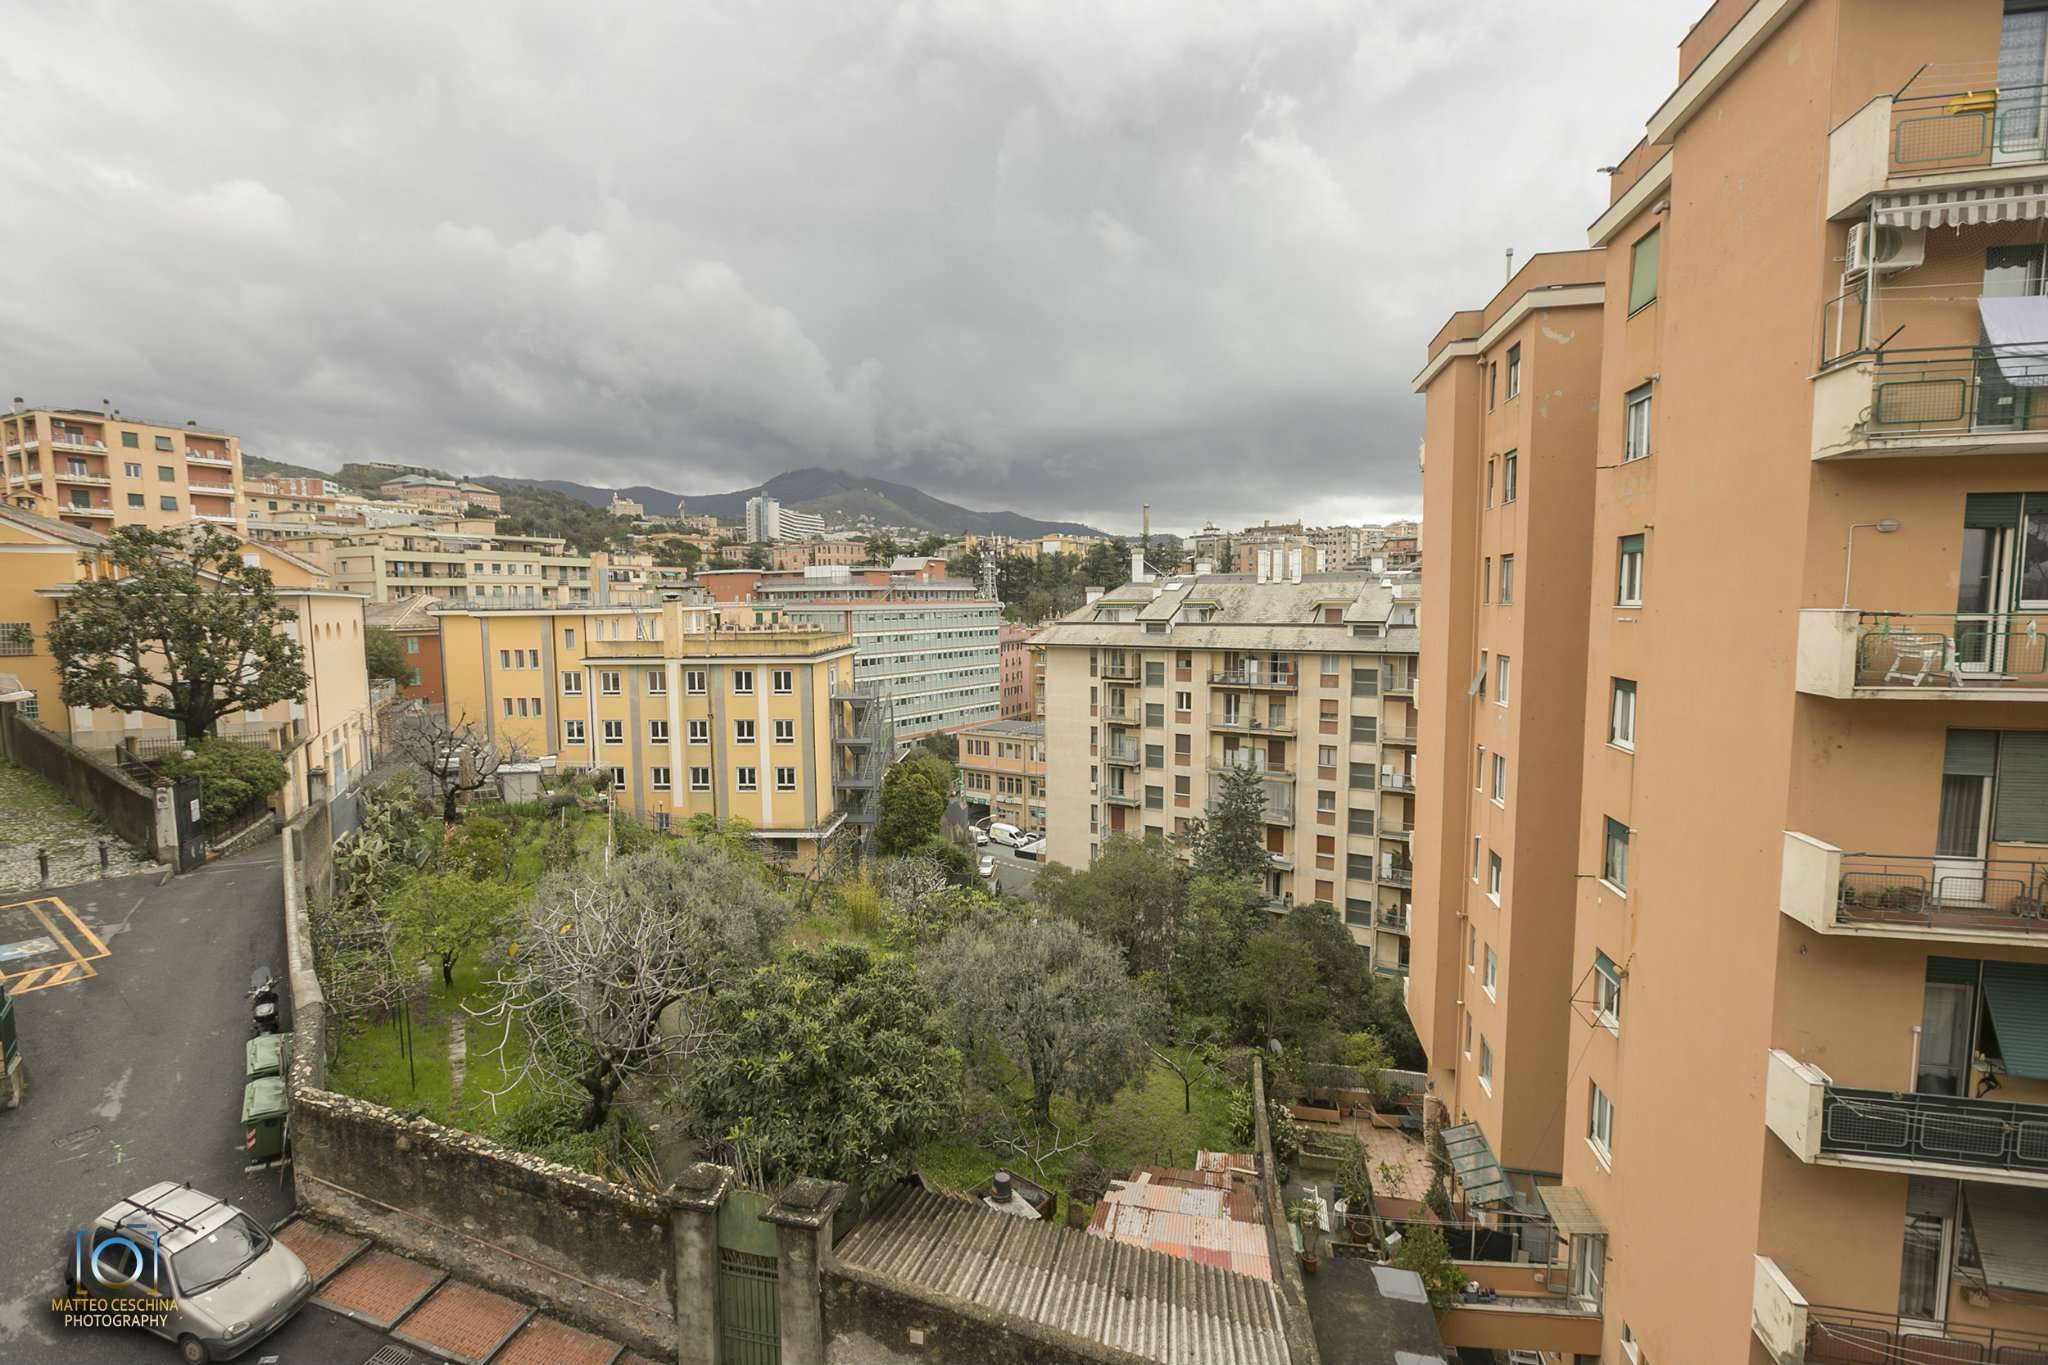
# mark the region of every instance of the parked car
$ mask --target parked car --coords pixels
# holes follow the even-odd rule
[[[988,846],[990,839],[987,829],[976,827],[971,830],[971,837],[973,845],[977,847]]]
[[[994,859],[992,855],[982,855],[979,860],[978,873],[985,880],[994,878]]]
[[[989,839],[994,843],[1014,848],[1027,840],[1025,832],[1013,825],[1000,822],[991,822],[987,831]]]
[[[124,1242],[146,1249],[144,1274],[153,1272],[155,1293],[175,1305],[162,1326],[145,1329],[176,1343],[186,1365],[235,1359],[287,1322],[313,1293],[309,1272],[298,1256],[237,1207],[185,1184],[165,1181],[146,1188],[101,1213],[67,1256],[65,1276],[68,1293],[101,1295],[124,1292],[103,1287],[94,1276],[94,1253],[107,1242]],[[104,1260],[118,1278],[130,1268],[133,1260],[126,1246],[117,1246]],[[131,1287],[124,1293],[141,1301],[149,1296]]]

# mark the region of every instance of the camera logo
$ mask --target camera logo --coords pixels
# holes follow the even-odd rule
[[[75,1232],[71,1281],[82,1290],[92,1284],[113,1292],[158,1294],[161,1281],[161,1255],[157,1234],[148,1224],[137,1221],[122,1224],[105,1234],[87,1228]]]

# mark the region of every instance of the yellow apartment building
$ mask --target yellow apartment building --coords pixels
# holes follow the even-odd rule
[[[1445,744],[1418,835],[1419,914],[1409,1000],[1437,1090],[1478,1128],[1498,1165],[1551,1166],[1537,1197],[1572,1247],[1554,1314],[1594,1324],[1568,1347],[1530,1312],[1521,1344],[1608,1362],[1900,1362],[2048,1360],[2048,708],[2048,582],[2038,561],[2048,537],[2048,409],[2032,409],[2048,341],[2047,8],[2015,0],[1724,0],[1681,43],[1677,85],[1616,169],[1587,251],[1540,258],[1486,308],[1455,315],[1428,347],[1424,475],[1432,570],[1423,673]],[[1449,781],[1480,746],[1506,743],[1511,767],[1505,807],[1492,810]],[[1532,754],[1533,727],[1561,727],[1579,696],[1576,754]],[[1521,453],[1519,511],[1487,498],[1509,448]],[[1569,867],[1544,862],[1557,806],[1573,809]],[[1471,1200],[1477,1218],[1530,1215],[1513,1179],[1506,1195]],[[1497,601],[1501,554],[1517,555],[1517,603]],[[1503,649],[1512,657],[1509,702],[1494,697]]]
[[[959,760],[964,800],[972,813],[1026,830],[1043,830],[1046,825],[1046,800],[1045,726],[1043,722],[1006,719],[982,724],[958,732]]]
[[[234,530],[243,518],[241,452],[235,436],[189,424],[175,426],[136,421],[98,410],[19,408],[0,413],[0,466],[4,466],[6,503],[86,530],[104,532],[116,526],[134,524],[160,528],[201,521]]]
[[[1264,835],[1271,862],[1264,889],[1275,910],[1318,900],[1336,907],[1383,974],[1402,975],[1410,963],[1411,832],[1416,786],[1416,587],[1354,574],[1278,573],[1263,562],[1250,575],[1142,575],[1045,627],[1033,640],[1044,661],[1048,853],[1068,866],[1089,866],[1108,835],[1169,839],[1209,809],[1213,785],[1228,765],[1260,772],[1268,798]]]
[[[539,606],[636,601],[650,592],[652,556],[628,552],[577,553],[560,538],[498,534],[492,519],[476,518],[349,532],[330,531],[290,540],[295,550],[328,568],[337,586],[379,603],[416,595],[493,607],[517,604]]]
[[[779,623],[769,613],[668,600],[652,607],[452,608],[438,613],[449,720],[478,723],[499,750],[555,760],[560,768],[607,772],[624,810],[662,830],[699,814],[746,821],[774,855],[806,867],[848,825],[872,821],[872,801],[888,751],[867,729],[868,700],[853,690],[851,636]]]

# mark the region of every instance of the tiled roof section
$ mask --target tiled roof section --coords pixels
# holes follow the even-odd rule
[[[435,629],[437,624],[433,612],[435,599],[423,592],[385,602],[372,602],[365,607],[366,625],[388,629]]]
[[[4,504],[0,504],[0,519],[37,534],[89,548],[100,548],[108,543],[107,537],[92,531]]]
[[[1274,1285],[1248,1276],[1039,1222],[1029,1222],[951,1198],[904,1186],[893,1194],[840,1245],[835,1258],[845,1266],[896,1282],[909,1292],[947,1296],[1011,1318],[1096,1342],[1163,1365],[1283,1365],[1290,1360]]]

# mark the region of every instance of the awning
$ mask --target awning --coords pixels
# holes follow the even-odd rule
[[[1582,1190],[1571,1187],[1538,1185],[1536,1190],[1553,1224],[1560,1233],[1568,1237],[1606,1236],[1608,1228],[1592,1209]]]
[[[2006,1186],[1985,1186],[1964,1183],[1968,1215],[1987,1287],[2048,1295],[2048,1191]]]
[[[2048,1079],[2048,966],[2015,962],[1987,961],[1983,967],[1983,991],[2004,1068],[2011,1075],[2035,1079]]]
[[[2048,217],[2048,180],[1970,189],[1935,190],[1877,196],[1871,212],[1876,225],[1905,228],[1953,227]]]
[[[2048,387],[2048,295],[1980,296],[1979,305],[1984,333],[2004,381],[2019,388]]]
[[[1441,1130],[1452,1169],[1470,1204],[1490,1204],[1510,1202],[1513,1190],[1478,1123],[1468,1122]]]

